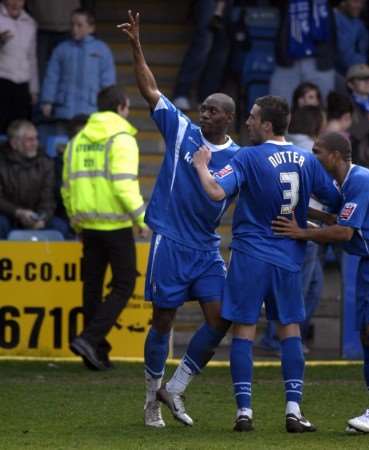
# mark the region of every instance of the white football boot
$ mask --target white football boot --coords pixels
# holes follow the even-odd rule
[[[360,432],[369,433],[369,409],[366,409],[362,415],[348,420],[348,426],[346,430],[348,432],[352,433],[356,432]]]

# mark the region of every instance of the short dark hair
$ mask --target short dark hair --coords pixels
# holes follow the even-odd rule
[[[316,84],[306,81],[308,82],[303,82],[299,84],[296,88],[293,93],[291,110],[293,111],[299,108],[298,104],[298,100],[302,97],[309,91],[314,90],[317,92],[317,96],[320,104],[322,103],[321,93],[319,88]]]
[[[341,156],[344,161],[351,161],[352,157],[352,148],[350,140],[342,134],[337,132],[328,132],[323,134],[319,136],[318,141],[322,147],[329,152],[335,152],[335,151],[339,152]]]
[[[260,97],[255,100],[255,104],[260,107],[260,116],[262,122],[271,122],[274,135],[281,136],[285,134],[287,130],[289,122],[289,117],[290,111],[288,103],[286,99],[278,96],[268,95],[269,96]]]
[[[94,14],[91,10],[84,8],[78,8],[74,10],[73,10],[70,16],[79,15],[85,16],[87,21],[90,26],[94,26],[96,21],[95,15]]]
[[[67,134],[70,139],[78,133],[86,124],[89,118],[89,116],[85,114],[79,114],[70,119],[70,120],[67,125]]]
[[[118,106],[124,107],[127,103],[127,98],[122,88],[121,88],[116,85],[112,85],[107,87],[106,87],[99,92],[97,102],[99,112],[100,111],[110,111],[117,112]]]
[[[348,113],[353,114],[353,105],[351,100],[349,96],[335,92],[336,91],[331,91],[327,97],[327,120],[337,119],[341,118],[344,114]]]
[[[318,106],[306,105],[306,106],[299,108],[292,112],[290,125],[289,126],[289,133],[294,134],[303,134],[308,136],[312,138],[316,138],[321,131],[324,121],[323,110]]]

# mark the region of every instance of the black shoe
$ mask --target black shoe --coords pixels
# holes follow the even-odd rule
[[[244,432],[252,431],[254,428],[252,424],[252,420],[249,416],[245,415],[240,415],[242,416],[237,417],[233,430],[235,431]]]
[[[90,370],[93,371],[98,371],[101,369],[98,369],[93,365],[83,356],[81,356],[85,367]]]
[[[106,370],[110,370],[115,369],[115,366],[110,359],[108,355],[104,354],[105,355],[99,355],[99,358],[103,364]]]
[[[105,368],[105,370],[110,370],[115,368],[114,364],[111,361],[107,355],[99,355],[98,357],[103,364]],[[83,356],[82,355],[83,362],[86,368],[93,371],[97,371],[101,369],[98,369],[93,365]]]
[[[70,348],[72,352],[81,357],[97,370],[105,370],[105,367],[98,357],[96,351],[92,345],[85,339],[81,337],[76,337],[70,344]]]
[[[287,432],[292,433],[314,432],[317,430],[315,426],[308,421],[302,414],[300,418],[293,414],[287,414],[286,417],[286,428]]]

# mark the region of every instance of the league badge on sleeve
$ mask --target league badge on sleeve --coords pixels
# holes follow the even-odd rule
[[[233,169],[231,165],[228,164],[219,171],[215,173],[215,177],[221,179],[227,176],[232,173],[233,173]]]
[[[354,212],[357,207],[357,203],[348,202],[347,204],[346,202],[340,213],[340,219],[345,220],[349,220],[352,216]]]

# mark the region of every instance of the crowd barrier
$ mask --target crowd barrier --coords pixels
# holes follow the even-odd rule
[[[81,249],[80,242],[17,242],[1,241],[0,246],[0,356],[29,356],[62,357],[73,356],[68,347],[70,340],[82,330],[83,318],[82,314]],[[149,244],[145,243],[137,243],[137,267],[139,274],[133,296],[108,336],[113,348],[111,356],[128,357],[142,357],[144,344],[152,316],[151,304],[144,301],[144,283]],[[104,281],[106,286],[110,280],[109,270]]]
[[[0,356],[29,356],[62,357],[73,356],[68,347],[70,340],[82,330],[82,319],[81,246],[80,242],[18,242],[2,241],[0,245]],[[119,357],[143,357],[144,342],[151,322],[152,311],[150,303],[144,301],[144,283],[149,247],[149,243],[137,243],[137,267],[139,274],[133,296],[108,336],[113,348],[111,355]],[[341,353],[344,358],[359,359],[362,355],[359,334],[355,328],[355,283],[358,257],[344,254],[342,268],[343,278],[343,291],[341,339]],[[106,287],[111,279],[109,270],[105,282]]]

